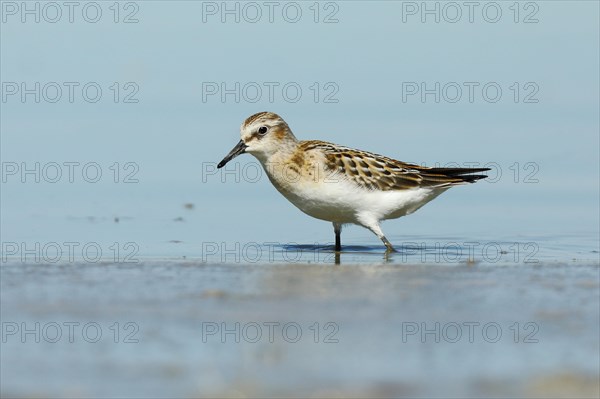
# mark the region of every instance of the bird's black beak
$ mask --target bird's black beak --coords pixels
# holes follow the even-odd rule
[[[236,146],[231,150],[217,166],[217,168],[221,168],[224,166],[231,160],[237,156],[244,153],[247,147],[248,147],[241,139]]]

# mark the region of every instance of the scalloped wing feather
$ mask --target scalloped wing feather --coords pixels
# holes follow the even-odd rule
[[[321,141],[315,140],[302,142],[301,147],[303,151],[318,150],[323,152],[326,162],[325,169],[338,177],[342,175],[345,180],[354,182],[357,186],[369,190],[391,191],[396,190],[406,190],[421,187],[446,187],[454,185],[474,182],[488,176],[469,174],[490,170],[486,168],[430,168],[402,162],[380,155],[337,145]]]

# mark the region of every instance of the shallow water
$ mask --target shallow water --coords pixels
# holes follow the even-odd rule
[[[2,267],[3,355],[3,394],[20,396],[182,396],[366,396],[549,396],[565,394],[592,398],[598,391],[599,265],[592,262],[545,263],[513,265],[460,264],[452,265],[383,263],[374,256],[373,261],[340,265],[295,263],[220,264],[190,260],[171,261],[163,260],[145,261],[135,264],[88,264],[42,265],[7,262]],[[39,331],[23,335],[23,329],[35,330],[39,322]]]
[[[389,254],[369,231],[350,226],[342,233],[343,251],[337,255],[332,249],[330,224],[307,220],[314,229],[269,219],[250,233],[245,219],[230,226],[232,240],[225,240],[217,227],[210,240],[206,222],[215,213],[198,206],[191,210],[181,206],[171,210],[165,207],[159,217],[62,217],[55,215],[28,218],[31,222],[57,226],[56,231],[42,229],[27,237],[26,229],[15,225],[7,242],[17,246],[4,249],[0,272],[0,299],[2,314],[2,396],[143,397],[274,396],[297,397],[364,396],[381,397],[597,397],[599,365],[600,266],[597,239],[594,233],[510,233],[511,224],[486,233],[487,223],[475,217],[463,227],[439,222],[426,228],[452,234],[394,234],[405,225],[434,218],[439,214],[427,212],[384,224],[389,238],[400,252]],[[473,215],[489,213],[487,208],[473,209]]]

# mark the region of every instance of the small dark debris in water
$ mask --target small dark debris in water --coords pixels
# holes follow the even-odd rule
[[[119,222],[119,218],[117,217],[115,217],[114,220],[115,223],[118,223]]]
[[[173,221],[178,222],[182,222],[184,221],[183,217],[178,217],[174,219],[173,220]]]
[[[177,243],[181,243],[184,241],[176,240],[171,240],[167,242],[172,243],[174,243],[179,244]]]
[[[500,254],[508,254],[508,252],[504,250],[502,250],[501,249]]]
[[[216,289],[208,289],[210,290],[206,290],[202,293],[202,297],[207,298],[222,298],[227,296],[227,294],[225,291]]]
[[[195,205],[192,203],[185,203],[184,206],[184,208],[190,210],[194,209]]]

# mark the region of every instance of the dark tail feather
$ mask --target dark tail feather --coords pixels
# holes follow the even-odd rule
[[[428,174],[441,175],[449,178],[460,179],[460,181],[471,183],[475,182],[478,180],[483,179],[488,177],[487,175],[479,174],[469,174],[474,173],[484,172],[490,170],[490,168],[432,168],[427,170]]]
[[[471,173],[476,173],[488,171],[491,169],[489,168],[432,168],[427,171],[432,173],[445,175],[448,176],[459,176]]]
[[[474,183],[475,182],[478,180],[483,179],[489,177],[486,175],[462,175],[456,177],[463,179],[463,181],[470,183]]]

